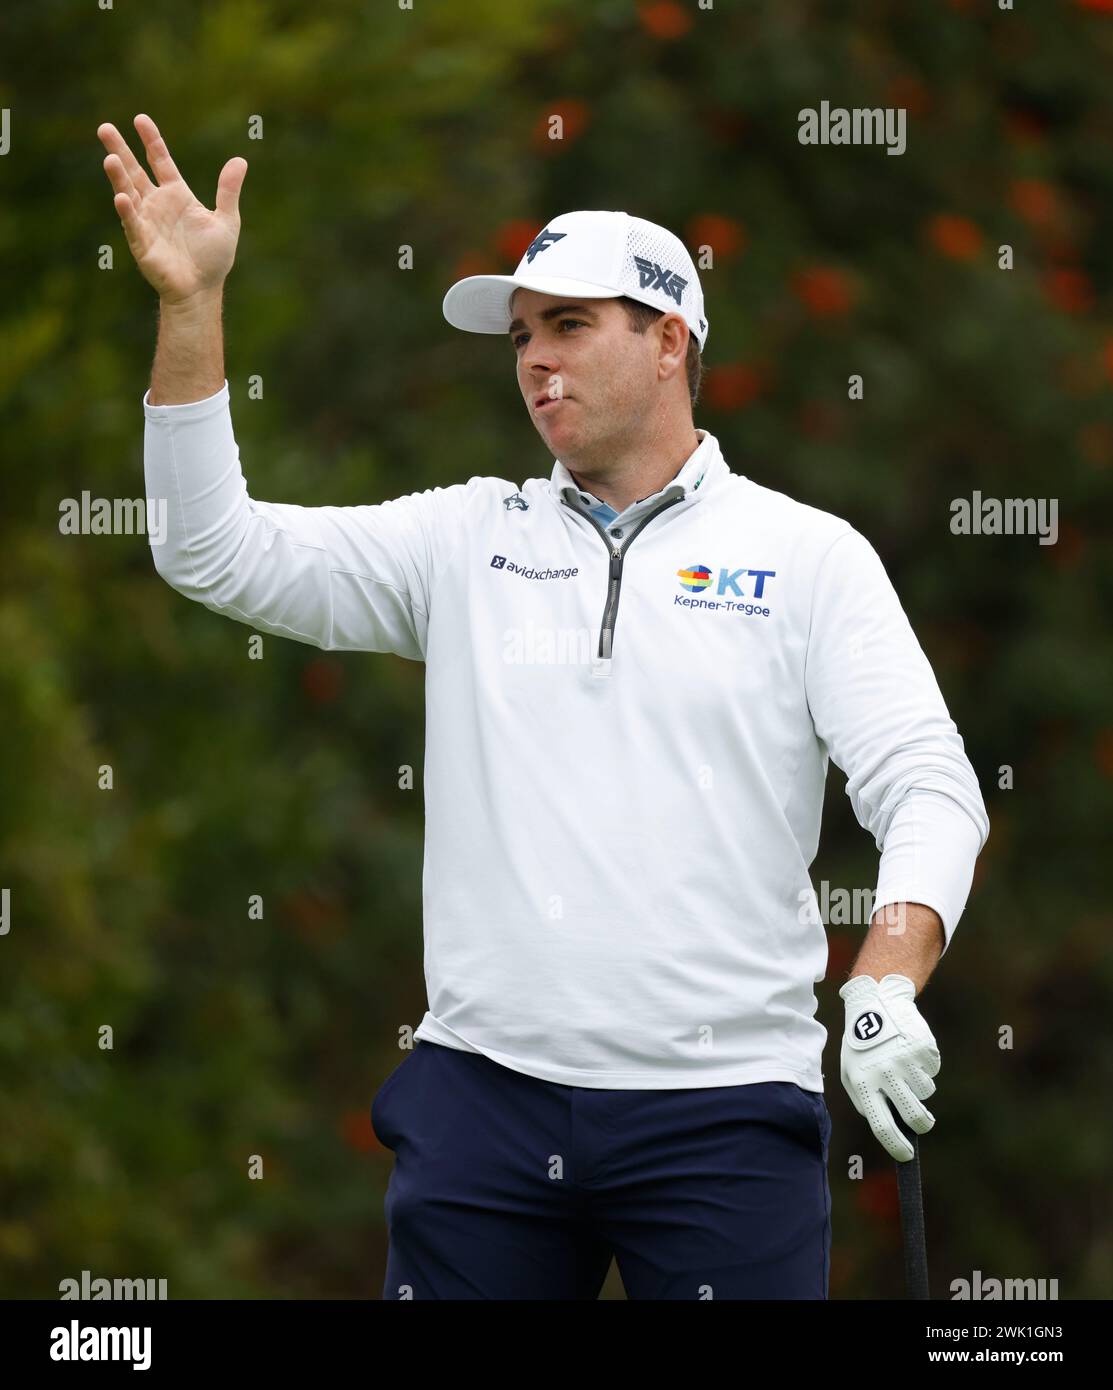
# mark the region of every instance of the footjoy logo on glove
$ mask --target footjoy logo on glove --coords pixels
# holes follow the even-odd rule
[[[857,1039],[861,1041],[866,1041],[875,1036],[882,1030],[883,1021],[880,1015],[875,1011],[868,1011],[859,1016],[855,1021],[852,1031]]]
[[[715,597],[686,598],[681,594],[674,595],[674,606],[730,611],[749,616],[770,617],[770,609],[761,602],[766,599],[766,581],[776,577],[776,571],[756,569],[721,567],[717,573],[709,564],[693,563],[682,567],[675,572],[681,588],[691,594],[703,594],[714,586]],[[747,594],[747,580],[753,581],[751,594]],[[748,596],[752,601],[744,601]]]

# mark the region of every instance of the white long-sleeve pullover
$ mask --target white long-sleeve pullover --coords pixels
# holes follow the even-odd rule
[[[521,484],[486,476],[369,505],[306,507],[252,499],[241,468],[225,384],[213,397],[183,405],[152,405],[144,394],[146,494],[167,501],[168,534],[152,551],[156,570],[175,590],[249,626],[327,649],[390,652],[426,663],[424,926],[428,1009],[415,1036],[469,1051],[547,1081],[599,1088],[653,1089],[787,1080],[821,1092],[824,1041],[813,986],[825,977],[828,947],[809,870],[817,851],[828,759],[844,770],[853,813],[882,850],[874,909],[900,901],[923,903],[939,912],[948,946],[990,826],[978,782],[928,663],[874,547],[844,520],[731,472],[708,431],[669,485],[601,526],[565,466]]]

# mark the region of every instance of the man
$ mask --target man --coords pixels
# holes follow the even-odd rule
[[[829,1137],[814,986],[826,974],[826,941],[808,871],[816,853],[828,758],[845,770],[852,809],[882,851],[872,924],[843,996],[847,1013],[840,1076],[885,1151],[902,1161],[912,1152],[889,1107],[925,1134],[940,1052],[914,1002],[956,927],[989,826],[980,790],[937,685],[874,548],[846,522],[731,472],[714,437],[691,416],[708,325],[696,266],[672,232],[621,212],[565,213],[539,230],[513,275],[467,277],[446,293],[444,315],[463,331],[508,334],[524,404],[555,462],[549,479],[476,478],[368,506],[303,508],[250,498],[232,430],[220,335],[220,292],[234,255],[245,161],[225,164],[212,213],[190,194],[149,117],[136,117],[157,187],[111,125],[98,131],[130,248],[161,299],[159,342],[144,408],[147,494],[171,499],[169,532],[153,563],[174,589],[242,623],[330,650],[390,651],[427,664],[425,959],[429,1004],[411,1051],[374,1098],[373,1126],[396,1157],[388,1191],[387,1298],[596,1298],[613,1255],[630,1298],[826,1298],[830,1250]]]

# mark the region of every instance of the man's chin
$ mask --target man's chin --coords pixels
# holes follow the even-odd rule
[[[566,451],[574,445],[578,432],[565,421],[555,419],[550,422],[534,417],[534,423],[538,433],[555,455],[559,457],[562,449]]]

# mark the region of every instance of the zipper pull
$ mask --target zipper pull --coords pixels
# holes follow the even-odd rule
[[[609,571],[609,587],[607,609],[611,610],[611,602],[617,590],[621,577],[622,553],[621,549],[615,547],[611,552]],[[613,616],[611,623],[602,628],[600,638],[600,658],[609,663],[612,655],[613,635]]]

